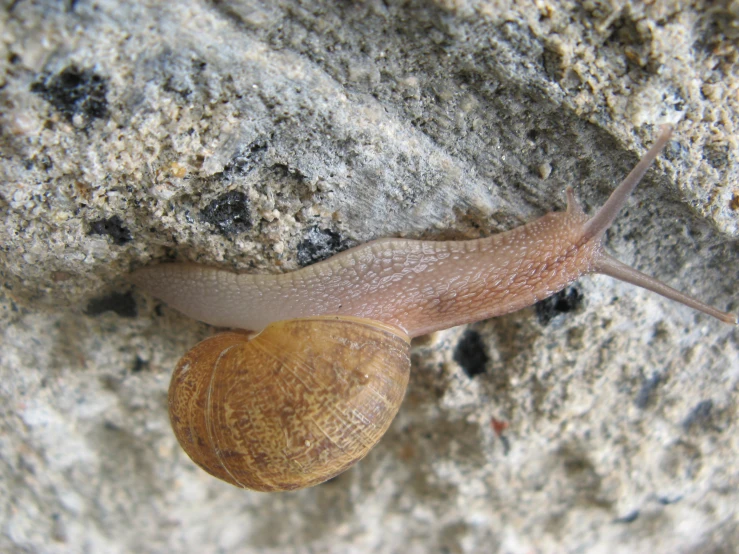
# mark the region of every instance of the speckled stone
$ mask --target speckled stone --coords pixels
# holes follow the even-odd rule
[[[324,485],[298,492],[270,495],[238,490],[201,472],[178,447],[167,418],[166,391],[176,361],[191,345],[214,332],[133,289],[124,276],[134,267],[175,258],[265,274],[295,269],[340,249],[384,236],[458,240],[488,235],[564,207],[564,187],[572,185],[586,210],[593,212],[654,139],[658,122],[675,122],[676,135],[606,237],[609,250],[628,263],[723,309],[739,309],[738,47],[738,2],[532,1],[453,0],[344,2],[231,0],[212,2],[133,2],[68,0],[8,3],[0,13],[0,539],[0,550],[16,552],[452,553],[605,552],[732,552],[739,543],[739,434],[737,429],[739,362],[737,331],[644,291],[600,276],[580,280],[576,303],[556,304],[416,339],[409,393],[386,437],[359,465]]]

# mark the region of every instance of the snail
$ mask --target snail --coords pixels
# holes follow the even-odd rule
[[[404,396],[410,369],[410,339],[433,331],[516,311],[554,294],[584,274],[601,273],[646,288],[736,326],[737,315],[715,309],[617,261],[603,250],[602,239],[624,202],[671,137],[672,126],[663,126],[655,143],[593,217],[588,218],[568,187],[566,212],[553,212],[513,230],[477,240],[436,242],[384,238],[344,251],[325,261],[288,273],[277,275],[242,274],[191,264],[163,264],[134,271],[131,281],[186,315],[220,327],[227,327],[259,333],[252,337],[242,331],[220,333],[198,344],[178,362],[169,389],[169,414],[177,439],[193,461],[210,474],[237,486],[260,491],[283,491],[312,486],[338,475],[366,455],[388,428]]]

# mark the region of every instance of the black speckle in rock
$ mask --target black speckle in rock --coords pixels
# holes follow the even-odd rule
[[[713,401],[709,399],[710,400],[703,400],[697,404],[683,422],[683,428],[688,431],[695,427],[712,430],[713,426],[714,405]]]
[[[316,225],[306,232],[305,239],[297,245],[297,258],[298,264],[302,267],[318,262],[328,258],[335,254],[348,248],[348,242],[342,239],[339,234],[329,229],[319,229]]]
[[[88,304],[85,313],[91,316],[96,316],[109,311],[114,312],[120,316],[130,318],[136,317],[137,313],[136,303],[130,291],[125,293],[112,293],[108,295],[91,300]]]
[[[138,373],[144,370],[149,368],[149,360],[144,360],[137,356],[134,361],[134,364],[132,368],[132,373]]]
[[[464,333],[455,350],[453,356],[454,361],[460,365],[467,376],[471,378],[485,372],[486,364],[490,360],[479,332],[473,330],[469,330]]]
[[[644,409],[649,405],[653,398],[653,393],[661,382],[663,376],[654,372],[652,376],[644,381],[636,397],[635,402],[636,407],[640,409]]]
[[[90,224],[90,229],[89,234],[105,235],[109,236],[116,245],[121,246],[133,239],[130,233],[118,216],[113,216],[107,219],[102,219],[94,221]]]
[[[501,435],[503,436],[498,437],[503,447],[503,452],[506,457],[510,452],[511,447],[510,444],[510,440],[505,435]]]
[[[249,173],[260,164],[267,149],[267,143],[265,139],[253,142],[244,149],[235,155],[225,167],[223,173],[225,175],[234,175],[243,176]]]
[[[107,91],[107,80],[89,70],[81,70],[74,66],[69,66],[58,74],[39,80],[31,85],[31,91],[40,95],[51,104],[70,121],[78,114],[84,117],[88,122],[106,116],[108,112],[106,95]]]
[[[109,421],[105,421],[103,424],[103,428],[107,431],[115,432],[119,432],[121,431],[121,427],[113,422]]]
[[[620,523],[627,524],[632,523],[638,519],[640,514],[639,510],[633,510],[633,511],[625,515],[614,520],[615,523]]]
[[[246,195],[239,191],[230,191],[217,198],[208,204],[201,212],[202,219],[215,227],[215,231],[224,235],[236,234],[244,232],[248,230],[252,227],[252,223],[249,208],[249,201]]]
[[[535,304],[535,308],[538,319],[541,325],[546,326],[558,315],[574,311],[582,305],[583,295],[578,286],[571,286]]]

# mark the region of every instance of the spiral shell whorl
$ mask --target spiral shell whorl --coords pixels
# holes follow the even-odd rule
[[[365,456],[388,428],[402,401],[409,377],[409,339],[394,328],[359,318],[315,317],[273,323],[251,340],[241,333],[226,333],[212,337],[198,344],[180,360],[172,379],[169,395],[170,418],[178,440],[193,461],[211,474],[236,486],[263,491],[293,490],[318,484],[340,473]]]

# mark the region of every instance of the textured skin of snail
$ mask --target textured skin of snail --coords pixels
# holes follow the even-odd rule
[[[315,485],[336,476],[365,456],[385,432],[399,409],[408,383],[410,366],[410,340],[403,332],[378,322],[356,318],[314,317],[272,323],[250,341],[245,333],[232,332],[216,335],[198,344],[180,360],[171,381],[169,397],[170,420],[179,442],[193,461],[207,472],[233,485],[259,491],[286,491]]]

